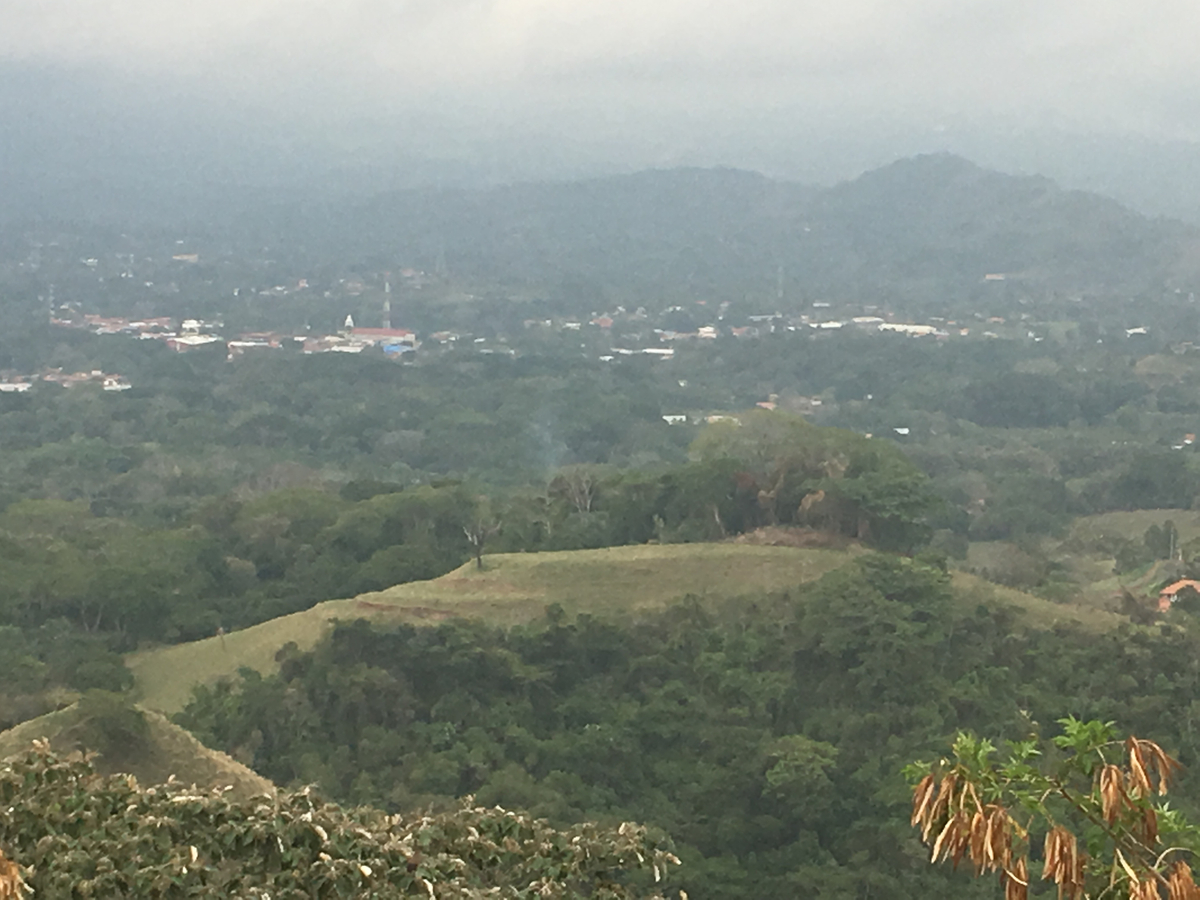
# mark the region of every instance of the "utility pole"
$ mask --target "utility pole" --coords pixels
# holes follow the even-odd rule
[[[392,328],[391,315],[391,305],[390,301],[391,293],[391,289],[390,280],[385,280],[385,297],[383,305],[383,328],[390,330]]]

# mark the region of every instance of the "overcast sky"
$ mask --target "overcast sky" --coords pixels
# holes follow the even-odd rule
[[[549,135],[564,145],[588,146],[593,161],[628,145],[634,158],[756,165],[753,148],[795,133],[800,122],[813,122],[814,140],[822,128],[881,130],[902,125],[935,133],[948,127],[997,123],[1002,129],[1047,128],[1188,140],[1200,139],[1200,70],[1193,45],[1200,32],[1200,3],[1190,0],[626,0],[15,0],[0,0],[0,65],[71,73],[84,80],[103,75],[244,109],[269,108],[283,120],[344,124],[350,137],[410,114],[439,116],[459,141],[488,143],[503,129]],[[446,133],[429,130],[433,145]]]
[[[0,51],[7,59],[193,78],[252,99],[282,95],[341,105],[419,105],[428,98],[526,96],[537,101],[650,106],[718,113],[724,104],[776,104],[869,113],[1050,115],[1081,123],[1191,137],[1200,130],[1192,97],[1200,96],[1200,67],[1195,62],[1195,39],[1200,33],[1200,5],[1190,0],[821,0],[269,0],[0,0]]]

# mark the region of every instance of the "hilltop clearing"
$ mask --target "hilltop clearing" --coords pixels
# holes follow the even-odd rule
[[[133,654],[128,659],[143,705],[168,713],[178,712],[187,703],[193,686],[235,674],[243,665],[266,674],[277,669],[276,653],[289,641],[306,651],[328,632],[331,621],[364,618],[382,622],[432,623],[456,617],[473,617],[500,624],[511,624],[534,618],[555,602],[569,613],[587,612],[605,616],[659,608],[688,595],[726,597],[753,591],[780,590],[815,579],[849,560],[850,552],[721,544],[682,544],[614,547],[605,549],[486,556],[483,571],[470,562],[440,578],[401,585],[349,599],[324,602],[306,611],[274,619],[239,632]]]
[[[1200,537],[1200,512],[1181,509],[1144,509],[1138,510],[1110,512],[1077,518],[1072,524],[1068,538],[1095,543],[1107,537],[1121,537],[1128,540],[1141,541],[1147,529],[1155,525],[1161,526],[1167,520],[1172,521],[1178,530],[1181,545]]]
[[[277,670],[276,653],[288,642],[308,651],[329,631],[331,621],[364,618],[381,623],[431,624],[457,617],[478,618],[493,624],[510,625],[538,617],[548,605],[559,604],[568,614],[589,613],[607,618],[662,608],[688,595],[719,600],[757,592],[784,590],[811,581],[851,560],[858,551],[806,549],[728,543],[631,546],[589,550],[487,556],[482,572],[471,562],[440,578],[406,584],[351,599],[326,602],[304,611],[219,637],[136,653],[127,658],[143,705],[170,714],[183,709],[195,685],[212,683],[246,666],[266,675]],[[1115,626],[1122,618],[1103,611],[1057,604],[1017,591],[994,587],[971,575],[957,574],[954,582],[973,603],[987,597],[1025,610],[1029,624],[1046,627],[1069,621],[1099,630]]]

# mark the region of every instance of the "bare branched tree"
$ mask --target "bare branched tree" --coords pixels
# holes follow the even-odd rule
[[[566,500],[580,513],[591,513],[598,492],[603,470],[596,466],[576,465],[565,467],[560,470],[551,481],[548,487],[548,494],[553,497],[560,497]]]
[[[474,557],[479,570],[483,569],[482,557],[487,540],[499,532],[501,528],[500,522],[481,519],[477,519],[469,525],[464,527],[464,533],[472,547]]]

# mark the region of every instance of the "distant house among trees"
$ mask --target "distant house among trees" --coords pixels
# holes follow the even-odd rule
[[[1167,612],[1178,598],[1180,592],[1189,588],[1200,594],[1200,581],[1185,579],[1175,582],[1165,587],[1160,591],[1158,604],[1159,612]]]

